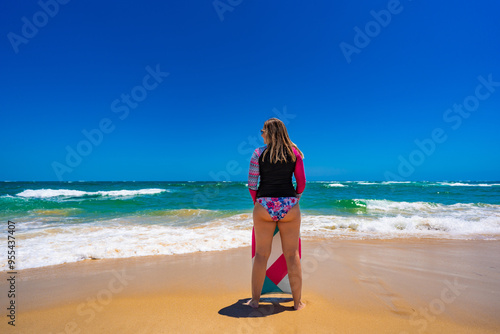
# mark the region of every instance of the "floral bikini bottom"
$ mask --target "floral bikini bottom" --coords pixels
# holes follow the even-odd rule
[[[281,219],[283,219],[290,209],[298,203],[298,199],[295,197],[261,197],[256,200],[268,211],[273,221],[278,221]]]

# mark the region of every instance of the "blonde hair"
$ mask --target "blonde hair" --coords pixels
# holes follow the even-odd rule
[[[269,118],[264,124],[263,129],[267,138],[268,143],[266,149],[263,154],[263,161],[267,153],[270,157],[271,163],[283,162],[287,162],[287,155],[293,160],[291,161],[296,161],[296,157],[293,151],[294,147],[303,159],[304,155],[299,149],[290,139],[288,135],[287,130],[283,122],[276,118]]]

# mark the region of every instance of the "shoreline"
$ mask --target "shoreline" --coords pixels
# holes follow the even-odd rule
[[[291,295],[273,295],[280,304],[263,303],[257,311],[241,305],[250,295],[251,256],[250,247],[246,247],[213,252],[150,256],[116,259],[89,260],[46,267],[18,270],[17,288],[17,317],[15,331],[4,318],[0,327],[8,332],[98,333],[229,332],[257,332],[272,329],[276,332],[288,330],[300,332],[330,332],[417,333],[423,331],[431,333],[491,333],[500,331],[500,320],[496,318],[500,311],[500,261],[495,258],[500,250],[500,242],[484,240],[411,239],[327,240],[303,240],[303,299],[307,305],[304,310],[290,312],[293,302],[284,300]],[[0,290],[6,291],[7,281],[2,279]],[[267,296],[263,296],[264,301],[274,301]]]
[[[489,233],[470,235],[437,235],[417,236],[409,234],[405,235],[394,236],[389,233],[372,233],[369,235],[363,235],[364,232],[351,231],[346,234],[330,235],[326,236],[310,235],[301,235],[302,241],[307,243],[324,242],[330,243],[341,242],[383,242],[387,241],[402,242],[437,242],[441,241],[445,242],[449,241],[466,242],[500,242],[500,234],[495,234]],[[226,252],[250,247],[249,243],[234,247],[219,249],[199,250],[168,254],[156,253],[158,254],[134,255],[128,255],[121,257],[91,257],[83,259],[71,260],[68,262],[58,263],[19,269],[15,270],[29,273],[29,276],[38,271],[42,272],[51,268],[58,270],[62,267],[79,263],[110,261],[121,261],[145,259],[146,260],[151,258],[166,257],[188,256],[196,254]],[[6,261],[0,269],[0,274],[8,272]],[[248,235],[244,239],[251,239],[251,229],[248,229]],[[114,251],[118,252],[119,245]],[[245,219],[247,214],[242,214]]]

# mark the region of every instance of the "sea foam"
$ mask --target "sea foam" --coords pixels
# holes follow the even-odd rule
[[[485,183],[470,183],[452,182],[454,183],[446,182],[440,182],[437,184],[444,186],[476,186],[483,187],[500,186],[500,184],[494,183],[487,184]]]
[[[137,256],[183,254],[204,251],[217,251],[250,245],[251,239],[251,216],[246,214],[223,218],[215,219],[204,223],[187,226],[173,226],[153,224],[144,224],[144,217],[126,217],[104,221],[98,223],[67,226],[52,226],[22,233],[22,240],[17,247],[17,254],[16,269],[22,269],[39,267],[79,261],[87,259],[122,258]],[[6,263],[1,255],[0,271],[7,270]]]
[[[19,239],[17,269],[32,268],[90,259],[123,258],[139,256],[180,254],[204,251],[218,251],[250,245],[253,222],[251,212],[226,216],[218,211],[182,209],[155,215],[144,215],[128,216],[88,223],[66,224],[51,220],[19,221],[17,235]],[[379,215],[374,214],[346,215],[312,215],[304,212],[302,216],[301,233],[303,240],[322,238],[363,239],[420,238],[469,239],[483,239],[500,240],[500,205],[482,205],[460,203],[452,205],[432,205],[424,202],[412,203],[377,200],[358,200],[367,202],[367,210],[380,211]],[[5,254],[0,254],[0,271],[7,271]],[[0,243],[4,243],[6,238],[0,235]]]
[[[330,184],[325,184],[325,187],[346,187],[346,185],[339,183],[328,183]]]
[[[147,195],[156,194],[168,191],[167,189],[160,189],[152,188],[150,189],[128,190],[97,191],[93,192],[76,190],[64,189],[35,189],[37,190],[29,189],[25,190],[17,194],[17,196],[27,198],[43,198],[66,197],[74,197],[97,196],[123,197],[127,197],[141,195]]]

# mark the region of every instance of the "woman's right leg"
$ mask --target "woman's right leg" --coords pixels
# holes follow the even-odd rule
[[[299,242],[301,218],[299,205],[297,203],[286,215],[283,219],[278,222],[278,227],[280,231],[283,253],[284,254],[287,266],[290,285],[294,302],[294,307],[297,311],[305,307],[305,305],[301,300],[302,282],[302,274],[300,257],[299,252]]]

